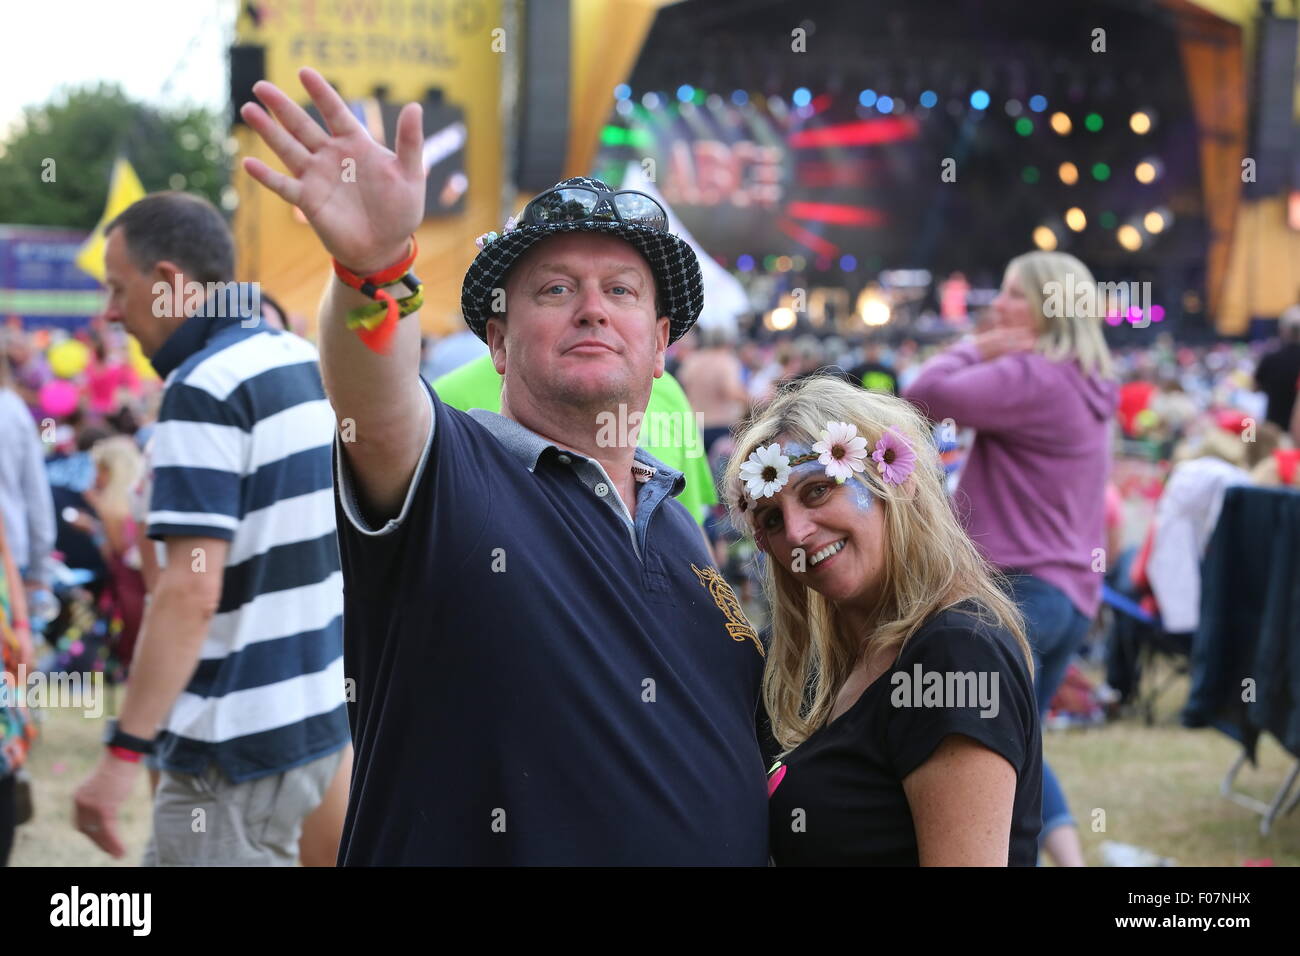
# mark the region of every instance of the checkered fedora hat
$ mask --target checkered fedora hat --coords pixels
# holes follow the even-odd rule
[[[695,252],[685,241],[670,233],[617,221],[586,220],[525,226],[509,229],[502,235],[485,243],[467,271],[462,285],[461,306],[468,327],[485,342],[487,320],[497,314],[491,308],[495,288],[503,288],[510,268],[535,243],[552,235],[571,232],[588,232],[609,234],[626,240],[645,257],[656,280],[659,293],[660,314],[670,317],[670,343],[684,335],[696,321],[703,308],[703,279]],[[613,191],[603,181],[584,177],[575,177],[557,183],[555,187],[584,186],[604,191]]]

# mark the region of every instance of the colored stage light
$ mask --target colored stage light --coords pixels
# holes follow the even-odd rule
[[[694,94],[694,90],[692,86],[685,84],[679,86],[676,92],[677,99],[683,103],[691,101]]]
[[[937,93],[931,90],[926,90],[919,96],[919,102],[922,107],[928,108],[932,108],[937,104],[938,100]]]
[[[631,89],[629,85],[625,83],[619,83],[614,90],[614,95],[616,100],[623,101],[631,99]]]
[[[737,259],[737,267],[739,271],[746,272],[752,271],[755,265],[755,261],[753,257],[747,254],[742,254]]]
[[[1098,113],[1089,113],[1085,119],[1085,127],[1091,132],[1097,132],[1101,130],[1103,126],[1103,119]]]
[[[1138,135],[1144,135],[1149,132],[1153,125],[1151,115],[1144,111],[1137,111],[1131,115],[1129,123],[1131,130]]]
[[[1034,230],[1032,235],[1035,246],[1040,250],[1049,251],[1055,250],[1058,244],[1055,232],[1050,228],[1046,226],[1038,226]]]
[[[878,98],[876,92],[870,89],[864,89],[859,96],[859,104],[864,107],[871,107],[876,104]]]
[[[1110,178],[1111,172],[1110,167],[1103,162],[1093,164],[1091,171],[1094,179],[1100,182],[1104,182]]]
[[[1143,242],[1141,234],[1137,228],[1130,224],[1126,224],[1119,227],[1117,231],[1117,239],[1122,247],[1129,251],[1136,251],[1141,248]]]
[[[970,97],[970,105],[977,110],[986,110],[990,102],[990,95],[985,91],[981,89],[973,92]]]
[[[1149,212],[1144,216],[1143,221],[1144,228],[1150,233],[1155,234],[1161,233],[1166,227],[1167,223],[1165,218],[1160,211],[1154,210]]]
[[[1029,107],[1033,112],[1040,113],[1044,111],[1047,107],[1047,98],[1041,94],[1032,96],[1029,101]]]
[[[643,95],[642,100],[642,105],[648,110],[656,110],[660,105],[660,96],[655,92],[651,91]]]
[[[809,105],[812,100],[812,94],[807,88],[801,87],[794,91],[792,98],[793,104],[797,107],[803,107]]]
[[[1117,221],[1116,215],[1110,211],[1104,211],[1098,215],[1098,222],[1101,227],[1108,230],[1115,228]]]
[[[1078,207],[1071,207],[1065,214],[1064,218],[1067,225],[1070,229],[1076,232],[1082,231],[1087,226],[1087,218],[1083,211]]]
[[[1028,184],[1034,184],[1038,182],[1040,178],[1040,172],[1036,166],[1031,165],[1023,168],[1021,174],[1022,181]]]
[[[742,106],[746,104],[749,98],[745,90],[735,90],[731,95],[731,102],[737,106]]]
[[[1079,180],[1079,171],[1077,166],[1071,162],[1063,162],[1058,169],[1058,175],[1062,183],[1069,185],[1074,185]]]
[[[844,271],[849,272],[855,271],[857,267],[857,260],[852,254],[846,254],[840,257],[839,264],[840,268]]]
[[[1059,135],[1066,136],[1072,131],[1072,123],[1068,115],[1059,111],[1051,115],[1050,122],[1051,128]]]
[[[1017,133],[1023,137],[1027,137],[1031,135],[1034,129],[1033,121],[1027,117],[1022,116],[1016,120],[1014,127]]]
[[[877,109],[882,113],[888,114],[893,111],[894,102],[892,98],[886,95],[882,95],[877,99],[876,104]]]

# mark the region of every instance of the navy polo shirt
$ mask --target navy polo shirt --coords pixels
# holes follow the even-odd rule
[[[357,756],[340,856],[341,864],[650,865],[765,865],[768,859],[766,775],[754,729],[765,649],[710,559],[698,526],[674,497],[684,486],[682,475],[637,449],[638,499],[634,521],[600,463],[558,447],[516,422],[483,410],[465,413],[443,404],[430,389],[434,424],[399,515],[380,528],[368,525],[356,503],[344,455],[336,453],[339,534],[345,589],[345,674],[355,682],[349,712]]]

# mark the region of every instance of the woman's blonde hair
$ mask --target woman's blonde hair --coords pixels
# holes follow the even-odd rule
[[[124,434],[98,440],[91,448],[91,458],[96,467],[105,469],[108,476],[107,484],[100,494],[99,510],[120,517],[129,513],[130,493],[143,472],[143,458],[133,439]]]
[[[898,649],[933,615],[968,598],[980,605],[979,618],[1002,626],[1016,636],[1032,673],[1032,657],[1018,609],[997,584],[998,573],[983,560],[953,514],[945,492],[944,478],[930,425],[910,403],[890,395],[863,390],[830,376],[815,376],[786,387],[738,437],[724,477],[724,491],[735,525],[753,536],[748,507],[741,504],[740,466],[756,448],[774,441],[816,443],[829,420],[853,424],[871,448],[888,427],[902,435],[916,453],[917,463],[910,480],[901,485],[885,484],[869,457],[866,470],[850,480],[863,481],[884,509],[884,560],[881,585],[882,598],[866,634],[846,635],[836,606],[803,583],[780,561],[768,556],[762,582],[772,610],[772,636],[762,690],[776,740],[787,750],[794,748],[828,720],[837,694],[867,648]]]
[[[1054,361],[1077,360],[1084,374],[1113,379],[1116,373],[1102,330],[1102,321],[1105,305],[1096,282],[1088,267],[1074,256],[1060,252],[1035,251],[1013,258],[1005,272],[1016,277],[1040,324],[1039,351]]]

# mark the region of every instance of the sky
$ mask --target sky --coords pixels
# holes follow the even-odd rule
[[[44,103],[61,87],[106,81],[118,82],[129,97],[157,106],[202,105],[220,109],[228,100],[227,48],[233,40],[236,0],[4,0],[0,44],[0,139],[20,119],[24,106]]]

